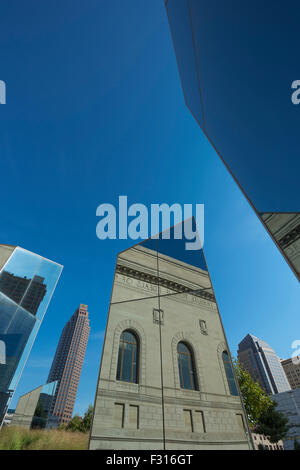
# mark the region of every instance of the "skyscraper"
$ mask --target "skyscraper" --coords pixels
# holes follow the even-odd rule
[[[231,0],[229,5],[219,0],[165,0],[166,7],[186,104],[195,119],[238,185],[293,271],[300,281],[300,199],[299,182],[300,164],[299,153],[300,141],[299,132],[300,118],[299,105],[300,83],[299,76],[295,76],[295,58],[300,45],[299,35],[300,9],[296,0],[279,1],[267,0]],[[273,77],[267,82],[266,77]]]
[[[249,334],[240,342],[238,349],[238,358],[240,363],[245,370],[248,371],[254,381],[259,383],[260,386],[269,394],[277,394],[291,389],[285,373],[280,361],[275,352],[268,343],[250,334]]]
[[[57,381],[58,383],[54,400],[52,404],[52,412],[53,416],[58,418],[58,425],[65,424],[71,420],[81,373],[90,330],[87,305],[80,304],[79,308],[74,313],[63,329],[56,351],[54,359],[48,377],[47,383]]]
[[[62,270],[62,266],[33,253],[16,246],[0,244],[0,251],[0,381],[0,425],[18,382],[37,333],[40,326]]]
[[[185,240],[174,239],[174,232],[169,239],[147,240],[118,255],[96,394],[93,420],[90,439],[90,449],[250,449],[251,445],[247,420],[233,370],[230,354],[202,249],[196,252],[185,250]]]

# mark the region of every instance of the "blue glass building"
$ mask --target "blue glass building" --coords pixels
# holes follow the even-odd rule
[[[62,266],[33,253],[19,247],[0,244],[0,343],[1,347],[0,362],[0,424],[2,420],[19,380],[28,356],[62,270]]]

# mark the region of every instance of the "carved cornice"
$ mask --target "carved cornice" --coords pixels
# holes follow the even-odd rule
[[[282,249],[286,248],[293,243],[299,239],[300,239],[300,224],[298,224],[298,225],[285,235],[278,241],[279,244]]]
[[[208,292],[205,288],[193,289],[173,281],[168,280],[159,276],[152,275],[141,271],[118,264],[117,264],[116,268],[116,272],[120,274],[152,284],[172,290],[175,293],[189,293],[197,297],[200,297],[204,299],[212,302],[216,302],[214,295],[210,292]]]

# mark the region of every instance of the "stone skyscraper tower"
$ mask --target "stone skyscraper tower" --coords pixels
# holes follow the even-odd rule
[[[57,417],[57,424],[59,425],[67,423],[71,420],[81,373],[90,330],[87,305],[81,304],[75,312],[65,326],[62,332],[48,378],[47,383],[58,381],[55,397],[52,406],[52,412],[53,416]]]

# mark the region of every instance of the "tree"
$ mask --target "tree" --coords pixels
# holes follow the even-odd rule
[[[237,377],[243,401],[250,425],[250,426],[255,427],[259,422],[260,417],[273,403],[271,399],[264,391],[256,381],[255,383],[249,373],[242,368],[238,361],[235,360],[234,363],[235,372]]]
[[[300,450],[300,445],[298,441],[296,440],[298,439],[294,439],[294,450]]]
[[[234,361],[235,370],[241,391],[242,397],[250,425],[255,432],[267,436],[271,443],[275,443],[284,438],[288,430],[287,425],[288,420],[284,415],[276,410],[277,403],[272,400],[256,382],[251,377],[249,373],[242,368],[238,361]]]
[[[288,430],[287,424],[288,420],[283,414],[276,410],[277,404],[276,402],[272,402],[271,406],[261,414],[258,425],[256,426],[255,431],[260,434],[263,434],[268,437],[271,443],[275,443],[284,438]]]
[[[67,431],[76,432],[81,432],[82,423],[82,419],[79,415],[75,415],[72,419],[71,421],[61,427],[63,429]]]
[[[81,427],[83,432],[87,432],[90,430],[92,421],[93,413],[93,405],[90,404],[83,418]]]
[[[85,433],[89,431],[91,426],[93,411],[93,406],[89,405],[88,409],[85,413],[83,418],[82,419],[79,415],[75,415],[67,424],[61,425],[59,429],[67,431],[76,432],[81,432]]]

